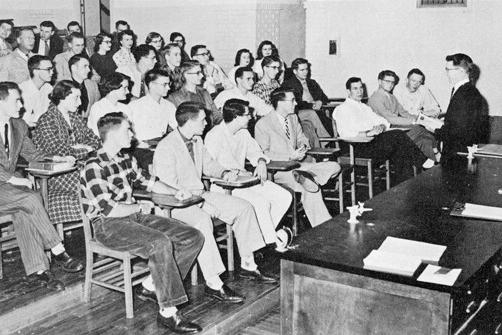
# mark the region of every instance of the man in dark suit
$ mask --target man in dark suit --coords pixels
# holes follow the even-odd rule
[[[52,21],[43,21],[40,25],[40,32],[35,37],[35,43],[33,51],[34,53],[47,56],[52,60],[58,54],[63,52],[63,48],[64,42],[56,33],[56,27]]]
[[[64,284],[51,274],[48,259],[45,254],[45,250],[51,250],[55,262],[62,266],[66,272],[77,272],[83,269],[82,263],[68,255],[45,210],[39,193],[32,190],[32,184],[29,179],[21,177],[15,173],[17,159],[21,156],[30,162],[50,157],[46,154],[37,150],[28,135],[28,127],[24,121],[19,118],[19,112],[22,106],[21,95],[18,85],[12,82],[0,82],[0,211],[1,215],[12,214],[14,227],[23,263],[26,273],[34,283],[43,282],[49,289],[60,290],[64,289]],[[63,161],[74,161],[73,157],[52,156],[52,160]]]
[[[446,65],[445,69],[450,83],[452,86],[452,94],[445,118],[444,122],[444,126],[436,131],[437,138],[443,141],[443,149],[441,161],[442,165],[452,166],[458,163],[457,157],[457,152],[467,152],[467,146],[486,142],[486,116],[483,110],[483,98],[477,89],[470,80],[474,65],[472,59],[467,55],[459,53],[446,56]]]

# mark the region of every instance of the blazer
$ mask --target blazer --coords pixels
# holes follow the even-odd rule
[[[303,87],[299,79],[294,75],[293,75],[282,83],[282,87],[285,87],[293,89],[295,97],[297,103],[297,107],[299,110],[306,109],[312,109],[313,104],[303,101]],[[324,103],[328,102],[328,98],[323,91],[318,83],[314,79],[307,78],[306,80],[309,91],[315,101],[319,100]]]
[[[50,47],[48,57],[52,60],[58,54],[62,53],[63,51],[64,41],[58,35],[54,34],[50,37]],[[34,53],[38,53],[40,42],[41,41],[40,34],[36,34],[35,37],[35,42],[33,50]]]
[[[218,162],[214,160],[204,146],[202,138],[198,136],[193,138],[193,149],[194,157],[193,161],[185,143],[180,134],[179,130],[175,130],[166,136],[158,145],[155,151],[153,161],[153,167],[154,175],[164,182],[171,186],[178,188],[184,188],[190,190],[203,190],[204,186],[201,180],[202,175],[213,177],[220,178],[225,170]]]
[[[262,118],[256,123],[255,130],[255,139],[269,158],[273,160],[289,160],[294,151],[304,145],[310,148],[309,141],[303,132],[297,116],[295,114],[291,114],[288,116],[290,128],[290,135],[291,139],[287,138],[285,131],[278,119],[277,112],[274,110]]]
[[[28,162],[40,160],[48,156],[46,153],[38,150],[37,149],[32,141],[28,136],[28,127],[24,120],[11,118],[10,121],[10,141],[11,149],[8,157],[2,138],[0,136],[0,184],[6,183],[14,174],[19,156],[25,158]]]
[[[483,98],[477,88],[470,83],[466,83],[458,88],[452,97],[448,106],[443,126],[435,132],[439,139],[443,141],[442,163],[455,156],[457,152],[467,152],[467,146],[480,143],[486,143],[488,132],[487,122],[488,120],[487,114],[483,109]]]
[[[27,63],[27,59],[23,58],[16,49],[7,56],[0,57],[0,81],[11,81],[20,84],[20,83],[30,79]],[[30,52],[29,57],[33,56],[33,53]]]

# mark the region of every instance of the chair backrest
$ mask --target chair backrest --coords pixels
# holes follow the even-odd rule
[[[81,191],[80,189],[81,185],[79,182],[77,185],[77,191],[80,209],[81,217],[83,225],[85,243],[87,248],[91,239],[93,238],[93,231],[88,217],[85,213],[83,207]]]

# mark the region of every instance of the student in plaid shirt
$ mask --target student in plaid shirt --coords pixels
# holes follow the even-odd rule
[[[137,187],[141,186],[158,193],[174,194],[179,198],[190,196],[150,177],[148,173],[139,169],[135,160],[128,155],[121,153],[121,149],[129,147],[132,139],[131,126],[125,115],[119,112],[106,114],[98,122],[98,130],[104,146],[91,155],[81,173],[81,190],[84,210],[93,224],[96,239],[108,247],[118,250],[127,250],[136,255],[148,259],[151,274],[136,292],[139,298],[157,302],[160,308],[157,318],[158,322],[176,333],[191,333],[201,331],[201,327],[183,318],[175,306],[188,300],[183,287],[183,279],[188,273],[203,244],[204,238],[199,231],[176,220],[148,214],[152,209],[150,205],[134,203],[132,195],[133,186]]]

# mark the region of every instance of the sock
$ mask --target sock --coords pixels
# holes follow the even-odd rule
[[[47,270],[40,270],[35,273],[38,275],[40,275],[46,271]]]
[[[247,256],[242,256],[241,259],[241,268],[248,271],[256,271],[257,269],[257,265],[254,260],[254,256],[253,255],[249,255]]]
[[[220,279],[219,274],[208,279],[206,279],[206,285],[210,288],[214,290],[219,290],[222,288],[223,284],[222,280]]]
[[[146,290],[151,291],[155,291],[155,287],[153,281],[153,279],[151,275],[149,275],[143,280],[142,285]]]
[[[66,251],[62,243],[60,243],[58,244],[52,248],[51,247],[51,251],[56,257]]]
[[[167,318],[171,317],[175,315],[177,311],[177,308],[174,306],[170,307],[164,307],[159,310],[159,312],[162,316]]]
[[[427,159],[422,165],[423,168],[428,169],[433,167],[434,165],[434,161],[430,159]]]

